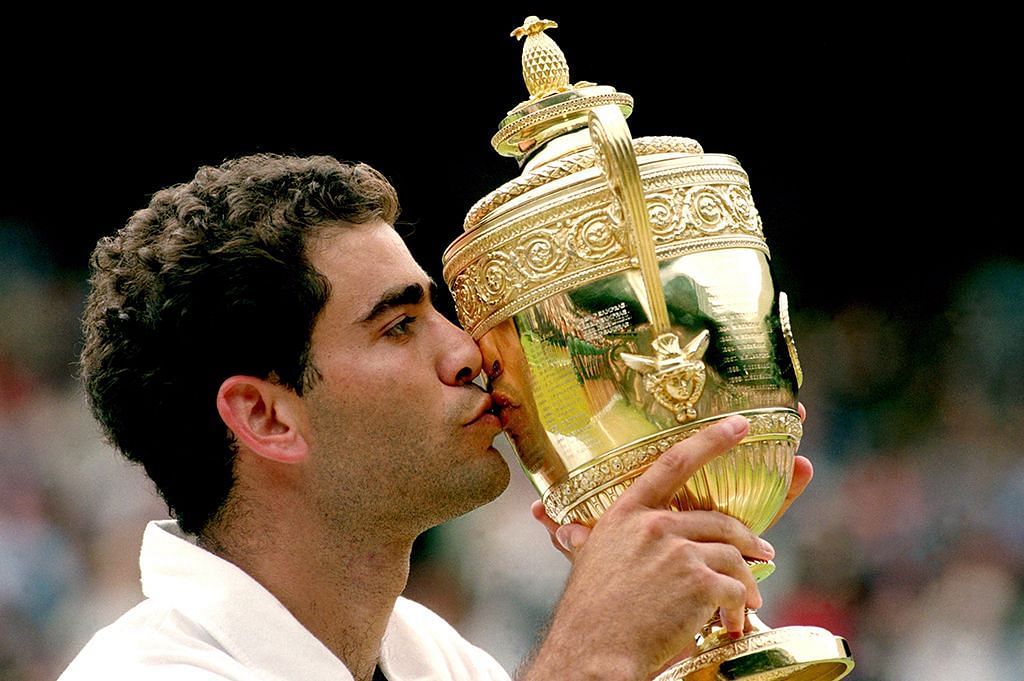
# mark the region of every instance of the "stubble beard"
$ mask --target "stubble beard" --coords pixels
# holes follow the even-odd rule
[[[381,538],[410,539],[432,527],[464,514],[497,498],[509,484],[510,470],[503,458],[495,450],[472,451],[466,434],[455,429],[447,438],[409,431],[409,423],[398,418],[380,420],[372,430],[378,435],[370,437],[364,423],[355,437],[336,419],[322,413],[311,413],[318,436],[313,448],[310,485],[318,515],[340,533],[364,532]]]

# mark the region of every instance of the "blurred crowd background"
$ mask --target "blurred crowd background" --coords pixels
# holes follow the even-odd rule
[[[815,462],[815,481],[785,519],[767,535],[777,549],[778,572],[764,584],[763,618],[772,625],[817,624],[848,638],[856,654],[856,679],[1011,679],[1024,669],[1024,473],[1024,260],[983,262],[956,282],[944,314],[923,319],[913,313],[850,305],[832,313],[805,309],[793,319],[806,378],[801,397],[810,411],[801,451]],[[0,231],[5,264],[0,277],[0,520],[0,679],[52,680],[93,632],[139,600],[137,550],[145,522],[166,513],[141,471],[123,461],[101,441],[73,375],[84,276],[56,271],[30,233],[6,225]],[[527,655],[559,594],[568,566],[527,511],[535,492],[518,474],[501,499],[424,536],[417,548],[409,595],[430,605],[512,670]]]
[[[675,33],[617,36],[619,51],[594,48],[600,19],[577,11],[554,33],[580,77],[612,84],[637,97],[633,133],[695,136],[709,150],[736,154],[750,172],[780,286],[790,293],[796,339],[806,378],[800,397],[809,410],[801,452],[815,463],[815,480],[784,520],[766,535],[776,545],[778,572],[762,585],[769,625],[818,624],[850,641],[857,663],[853,681],[1024,678],[1024,257],[1016,215],[994,168],[973,150],[999,145],[999,75],[972,66],[945,40],[905,42],[899,29],[842,40],[821,16],[817,30],[776,32],[731,24],[728,51],[707,22],[684,36],[693,49],[679,54]],[[192,38],[203,48],[191,57],[164,53],[144,73],[124,70],[151,37],[121,35],[126,54],[101,52],[94,41],[76,35],[66,73],[16,74],[6,85],[24,85],[5,146],[0,209],[0,681],[53,680],[92,633],[139,600],[137,554],[144,524],[167,513],[144,476],[102,442],[74,376],[88,252],[98,236],[115,231],[157,188],[190,177],[197,165],[252,151],[323,153],[369,161],[393,178],[403,202],[414,251],[440,282],[438,256],[474,200],[515,173],[513,164],[493,156],[485,144],[497,120],[523,96],[516,77],[518,45],[504,36],[523,19],[519,13],[498,17],[469,16],[457,45],[385,19],[344,37],[315,33],[301,48],[344,70],[342,81],[268,57],[243,22],[236,35],[200,27]],[[425,535],[417,546],[408,594],[434,608],[511,670],[526,657],[560,592],[569,567],[528,512],[535,495],[523,476],[517,476],[499,501]],[[232,48],[251,68],[201,79],[180,64],[227,58]],[[510,81],[474,75],[455,83],[443,67],[509,71]],[[693,54],[715,53],[709,82],[699,81]],[[401,58],[388,75],[365,67],[385,51]],[[984,121],[960,116],[984,102]],[[693,68],[667,72],[651,66],[681,63]]]

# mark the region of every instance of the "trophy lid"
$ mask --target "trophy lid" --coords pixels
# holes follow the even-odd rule
[[[737,247],[753,248],[768,255],[759,217],[750,194],[748,177],[736,159],[724,154],[706,154],[696,140],[677,136],[631,137],[624,119],[633,109],[632,96],[585,80],[572,85],[564,53],[544,32],[556,23],[530,16],[511,35],[523,41],[522,73],[530,97],[508,112],[491,144],[499,154],[516,158],[521,172],[479,199],[469,210],[463,222],[464,233],[449,245],[442,257],[444,277],[456,299],[456,308],[463,326],[478,338],[514,314],[559,291],[639,266],[638,243],[644,251],[642,273],[656,291],[657,261],[687,253]],[[629,185],[639,193],[640,202],[631,200],[628,219],[621,200],[622,182],[611,177],[608,169],[624,167],[618,154],[628,147],[636,175]],[[605,158],[604,145],[595,142],[594,119],[622,121],[614,159]],[[641,231],[637,210],[647,211],[650,224]]]
[[[567,133],[586,128],[589,110],[597,106],[612,104],[618,105],[624,117],[628,117],[633,110],[633,99],[629,94],[618,92],[614,88],[585,81],[570,84],[569,69],[564,53],[544,31],[558,26],[556,22],[529,15],[510,35],[518,39],[525,39],[522,57],[522,74],[530,97],[513,108],[501,122],[490,143],[499,154],[515,158],[521,167],[548,142]]]
[[[582,80],[571,85],[569,68],[564,53],[544,31],[558,26],[554,21],[529,16],[510,35],[523,40],[522,75],[530,96],[508,112],[491,141],[492,146],[499,154],[517,159],[522,174],[510,180],[477,201],[467,214],[463,226],[466,233],[472,232],[501,212],[528,198],[533,201],[557,191],[564,182],[574,183],[601,175],[588,129],[589,116],[594,109],[609,105],[617,107],[625,119],[633,111],[633,97],[612,87]],[[703,155],[703,148],[691,138],[660,136],[634,139],[635,152],[642,163],[668,155],[676,159]],[[453,243],[444,257],[445,261],[457,246]]]

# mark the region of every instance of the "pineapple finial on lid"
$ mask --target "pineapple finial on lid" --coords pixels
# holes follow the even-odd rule
[[[498,130],[491,140],[491,144],[499,154],[515,158],[521,167],[541,149],[555,139],[586,128],[590,110],[597,106],[612,104],[618,105],[626,117],[632,111],[633,103],[632,97],[613,88],[586,81],[571,83],[569,69],[565,55],[545,31],[559,25],[554,21],[528,16],[520,27],[511,32],[511,36],[520,40],[524,38],[522,57],[522,74],[530,96],[513,107],[501,122]]]
[[[511,36],[519,39],[526,38],[522,56],[522,67],[523,77],[533,101],[553,93],[564,92],[570,89],[569,69],[564,54],[554,41],[544,33],[547,28],[557,28],[557,23],[550,20],[542,20],[535,16],[528,16],[523,24],[512,32]]]

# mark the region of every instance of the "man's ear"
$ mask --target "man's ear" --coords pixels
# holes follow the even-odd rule
[[[228,378],[221,384],[217,396],[217,408],[222,420],[244,446],[259,456],[282,463],[296,463],[308,457],[309,447],[303,429],[304,415],[301,402],[295,393],[286,387],[256,377],[236,375]]]

